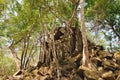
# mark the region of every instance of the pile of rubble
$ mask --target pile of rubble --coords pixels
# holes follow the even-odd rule
[[[51,62],[50,65],[47,65],[41,64],[41,66],[37,67],[39,66],[34,66],[33,68],[33,66],[25,70],[21,70],[14,74],[14,76],[10,77],[4,77],[3,80],[7,80],[5,79],[12,80],[120,80],[120,52],[111,53],[107,53],[104,51],[99,51],[91,57],[91,60],[92,62],[96,68],[96,70],[91,70],[79,67],[81,66],[80,62],[82,57],[80,53],[73,57],[69,56],[65,56],[67,57],[59,63],[59,66],[57,66],[55,62]]]
[[[69,37],[67,34],[65,29],[61,28],[57,28],[54,32],[54,46],[56,47],[51,48],[52,42],[48,41],[49,42],[45,42],[45,46],[44,49],[46,50],[40,53],[46,53],[46,55],[40,60],[36,66],[29,66],[28,68],[24,69],[22,69],[17,72],[12,76],[5,76],[4,75],[3,80],[9,79],[7,80],[120,80],[120,52],[116,52],[110,53],[106,52],[102,46],[98,46],[88,41],[89,45],[90,59],[92,63],[95,67],[95,69],[90,70],[90,69],[85,67],[81,67],[82,55],[82,45],[81,34],[78,29],[74,29],[73,27],[73,35],[72,33]],[[52,55],[51,53],[54,53],[54,49],[52,48],[55,48],[57,54]],[[55,55],[56,57],[56,58],[54,57]],[[45,51],[48,50],[50,51]],[[41,56],[40,58],[42,58]],[[74,43],[76,44],[73,44]],[[51,57],[48,57],[49,56]]]

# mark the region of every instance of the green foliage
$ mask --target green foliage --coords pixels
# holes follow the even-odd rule
[[[11,59],[11,58],[6,56],[7,54],[0,53],[0,80],[3,76],[8,75],[13,75],[13,72],[14,74],[16,70],[13,59]]]
[[[21,4],[19,1],[15,0],[10,1],[10,0],[7,2],[9,3],[7,9],[8,12],[6,13],[8,16],[8,18],[5,18],[2,23],[0,27],[1,28],[4,30],[0,31],[0,32],[4,34],[1,35],[5,36],[4,35],[15,42],[19,41],[21,38],[25,38],[27,35],[28,34],[34,32],[34,33],[38,33],[44,29],[52,29],[53,27],[53,25],[56,26],[60,26],[61,25],[63,21],[69,20],[69,19],[71,16],[73,9],[74,4],[71,1],[57,0],[46,1],[42,0],[22,0]]]
[[[96,1],[91,0],[89,1],[85,1],[89,4],[86,6],[86,12],[85,10],[86,18],[86,19],[89,23],[89,21],[93,21],[94,25],[98,25],[94,27],[100,27],[98,28],[99,30],[104,29],[105,36],[108,42],[108,38],[109,37],[111,37],[111,39],[109,39],[109,41],[116,40],[114,39],[120,38],[120,0],[94,0]],[[111,32],[115,33],[111,35],[106,33],[110,32],[113,33]],[[105,35],[108,35],[108,37],[107,36]]]
[[[5,6],[5,1],[4,0],[0,0],[0,17],[1,17],[3,10],[4,12],[5,7],[4,4]]]
[[[0,4],[4,4],[4,0],[0,0]]]

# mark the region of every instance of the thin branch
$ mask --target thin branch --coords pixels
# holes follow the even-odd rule
[[[79,2],[76,2],[74,10],[70,19],[69,18],[69,23],[70,25],[73,21],[74,17],[75,17],[77,12],[77,8],[79,4],[80,0],[77,1]]]
[[[112,25],[110,26],[113,31],[118,37],[120,40],[120,35],[116,32],[114,27]]]
[[[79,2],[76,2],[73,12],[71,18],[67,21],[66,22],[67,27],[71,34],[73,33],[72,28],[71,30],[72,26],[71,26],[74,19],[77,13],[77,8],[79,4],[80,0],[77,1]]]
[[[108,23],[108,24],[116,35],[117,35],[119,39],[120,41],[120,36],[116,31],[113,24],[109,23],[109,22],[106,18],[106,20]]]

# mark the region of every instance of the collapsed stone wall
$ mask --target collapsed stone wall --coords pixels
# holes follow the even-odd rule
[[[43,44],[41,48],[41,51],[39,59],[40,59],[40,66],[42,62],[43,63],[49,64],[52,60],[53,62],[53,60],[56,56],[58,60],[64,59],[66,55],[74,56],[78,54],[78,53],[82,53],[83,45],[82,41],[82,37],[80,29],[77,27],[72,27],[72,33],[68,31],[70,30],[67,29],[67,27],[56,27],[54,30],[47,35],[47,40],[42,42],[44,43]],[[102,46],[96,45],[92,42],[88,40],[88,46],[89,46],[88,48],[91,53],[92,49],[96,50],[94,49],[104,50],[104,48]]]
[[[72,28],[72,34],[64,27],[58,27],[48,34],[46,40],[42,41],[41,46],[42,44],[41,51],[39,58],[40,59],[37,66],[32,66],[24,70],[21,70],[14,74],[14,76],[8,76],[3,78],[3,80],[9,79],[12,80],[34,80],[74,80],[120,80],[120,52],[110,53],[106,52],[102,46],[96,45],[88,40],[88,44],[90,55],[91,62],[92,62],[96,69],[96,70],[81,69],[80,66],[81,66],[82,52],[82,48],[83,46],[81,33],[78,27]],[[56,58],[58,61],[58,65],[55,61]]]

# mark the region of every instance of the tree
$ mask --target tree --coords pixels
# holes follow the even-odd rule
[[[86,19],[88,22],[92,21],[94,25],[92,28],[92,29],[97,28],[100,30],[104,30],[103,32],[105,33],[105,37],[107,34],[109,38],[109,35],[110,35],[111,35],[112,39],[112,41],[113,43],[115,39],[116,40],[115,42],[119,43],[119,44],[114,43],[112,44],[116,44],[113,46],[118,46],[120,44],[119,41],[120,41],[120,26],[119,28],[120,24],[120,7],[119,9],[120,5],[120,0],[108,0],[110,1],[104,0],[100,0],[92,1],[94,0],[90,0],[85,2],[89,3],[88,4],[85,8]],[[109,32],[114,34],[112,35],[110,34],[109,34],[110,33]]]
[[[80,0],[81,11],[80,15],[81,13],[81,31],[82,35],[83,47],[83,52],[82,65],[85,67],[92,68],[93,67],[91,62],[89,58],[88,44],[87,41],[86,34],[85,25],[84,12],[84,0]]]
[[[66,1],[66,3],[65,4],[64,0],[49,0],[51,1],[43,0],[21,0],[21,2],[17,0],[8,0],[6,8],[6,12],[7,18],[4,18],[2,23],[0,23],[1,26],[0,27],[2,30],[0,32],[4,37],[8,39],[9,44],[12,44],[9,47],[9,48],[11,51],[15,60],[15,65],[16,63],[17,68],[20,68],[18,64],[19,59],[18,61],[17,55],[18,55],[20,51],[20,54],[28,54],[26,53],[30,51],[30,44],[31,46],[34,42],[34,38],[35,39],[41,35],[37,35],[41,33],[42,33],[46,30],[50,30],[55,27],[53,26],[55,23],[55,26],[61,26],[64,20],[65,21],[66,21],[71,17],[73,8],[73,3],[70,1]],[[28,35],[30,35],[31,39],[27,42],[26,37],[27,39]],[[29,48],[23,46],[28,46],[24,44],[28,44],[29,42]],[[17,47],[18,51],[15,50]],[[28,50],[24,51],[22,51],[26,49]]]

